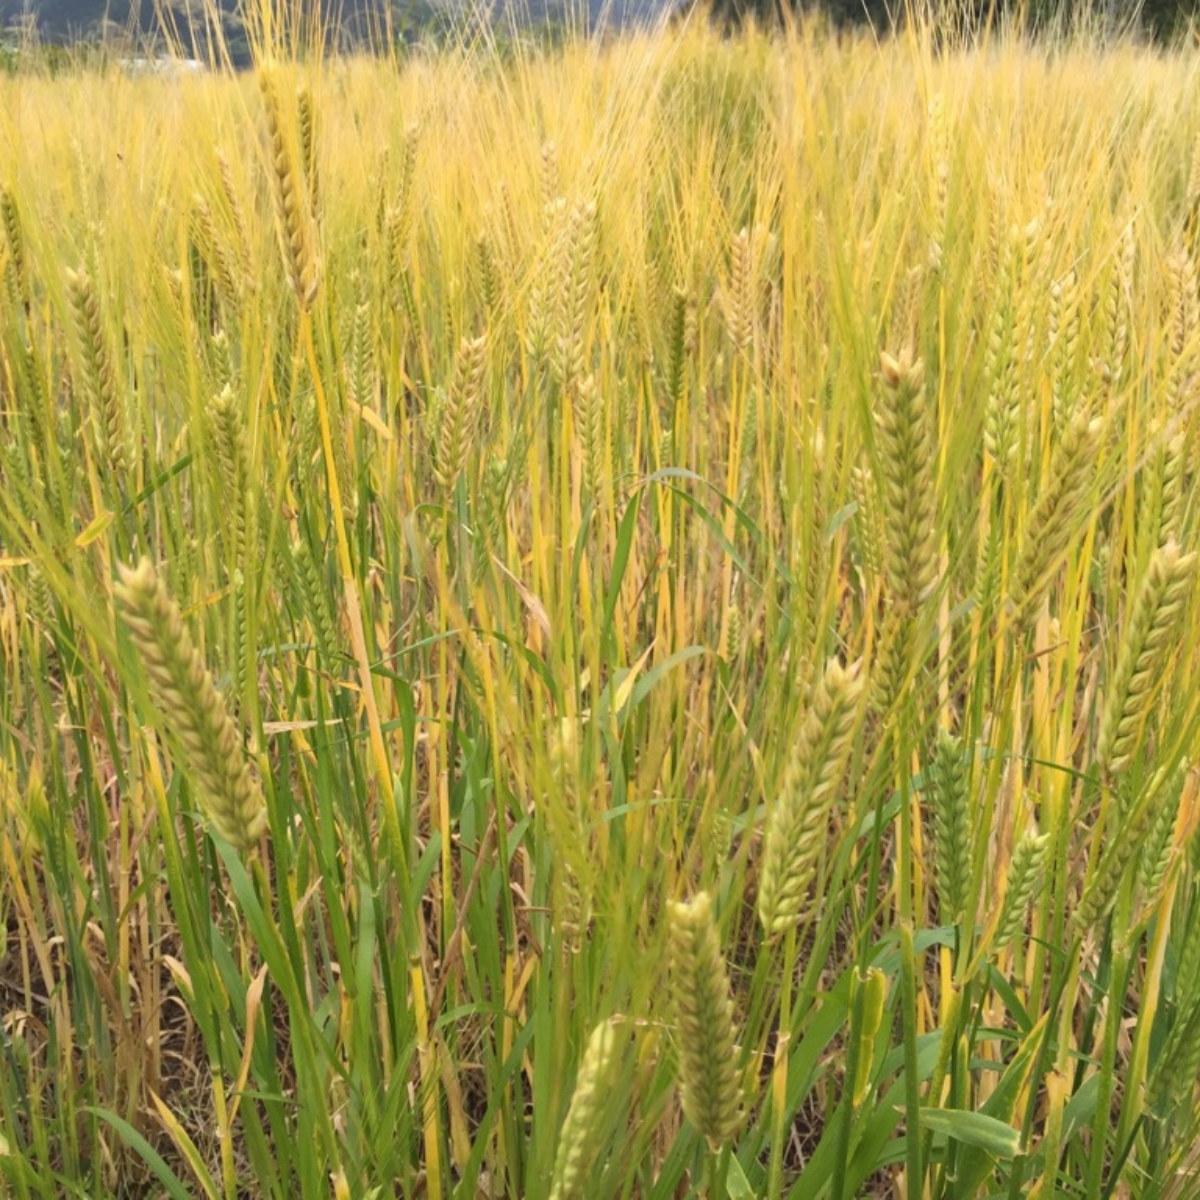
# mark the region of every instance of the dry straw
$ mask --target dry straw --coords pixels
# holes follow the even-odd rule
[[[219,836],[241,850],[250,847],[266,828],[266,813],[261,787],[224,700],[183,624],[179,609],[157,577],[150,560],[144,557],[135,569],[121,566],[114,594],[144,664],[152,696],[171,734],[176,738],[199,787],[202,807]]]
[[[714,1152],[727,1143],[736,1132],[741,1120],[741,1095],[738,1081],[730,983],[713,917],[710,895],[701,891],[689,903],[675,902],[669,906],[669,944],[672,994],[678,1034],[683,1107],[688,1120],[704,1135]]]

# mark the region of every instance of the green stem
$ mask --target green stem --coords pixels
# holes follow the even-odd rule
[[[923,1189],[921,1164],[920,1107],[917,1043],[917,971],[914,938],[913,889],[913,837],[910,781],[907,765],[904,761],[904,747],[911,744],[906,728],[897,739],[897,765],[901,772],[898,820],[899,838],[898,889],[899,929],[901,952],[901,999],[903,1014],[903,1044],[905,1071],[905,1150],[907,1195],[919,1197]]]
[[[911,921],[902,921],[899,930],[901,949],[901,960],[900,964],[903,1012],[903,1042],[905,1073],[905,1116],[906,1194],[918,1198],[922,1192],[920,1105],[920,1089],[916,1030],[917,1004],[915,948]]]
[[[864,988],[855,987],[850,1020],[850,1035],[848,1039],[845,1079],[841,1104],[835,1114],[836,1132],[834,1163],[831,1186],[831,1200],[843,1200],[846,1196],[846,1175],[848,1163],[854,1112],[854,1083],[857,1077],[860,1048],[860,1039],[858,1032],[863,1022],[864,1006]]]
[[[787,1058],[790,1047],[792,988],[796,948],[796,930],[791,926],[786,933],[784,953],[784,968],[781,985],[779,1018],[777,1028],[775,1053],[776,1057],[772,1072],[772,1112],[773,1120],[768,1189],[768,1196],[775,1200],[783,1195],[783,1145],[785,1138]]]
[[[732,1150],[727,1142],[721,1149],[719,1154],[709,1154],[710,1181],[709,1196],[711,1200],[723,1200],[727,1195],[727,1178]]]
[[[1101,1200],[1104,1167],[1109,1140],[1107,1135],[1114,1083],[1114,1076],[1122,1005],[1130,962],[1129,951],[1114,938],[1113,957],[1104,1025],[1104,1036],[1098,1080],[1093,1141],[1087,1176],[1086,1200]]]

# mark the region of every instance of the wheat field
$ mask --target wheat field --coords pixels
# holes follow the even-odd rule
[[[1200,1197],[1199,504],[1200,65],[1192,55],[1074,36],[939,48],[932,30],[834,37],[814,25],[726,38],[693,23],[544,47],[467,30],[456,44],[392,59],[261,54],[253,72],[129,79],[116,70],[0,76],[0,1194],[11,1198],[754,1197]]]

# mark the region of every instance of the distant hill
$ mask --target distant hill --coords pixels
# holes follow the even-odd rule
[[[57,42],[88,40],[103,36],[109,41],[128,42],[133,47],[161,47],[163,40],[154,0],[0,0],[0,36],[32,28],[42,40]],[[341,0],[339,26],[345,41],[354,42],[368,38],[373,30],[383,28],[387,3],[391,4],[392,27],[400,37],[410,36],[464,12],[470,0]],[[506,17],[510,8],[531,23],[563,21],[582,4],[593,27],[602,21],[616,26],[653,19],[672,6],[676,0],[489,0],[491,12]],[[223,32],[236,58],[243,58],[249,50],[236,0],[215,0],[222,17]],[[204,58],[204,46],[191,43],[186,1],[168,0],[185,53]],[[203,30],[202,4],[196,3],[196,26]]]

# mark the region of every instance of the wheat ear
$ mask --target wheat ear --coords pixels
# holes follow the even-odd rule
[[[274,72],[270,67],[262,67],[259,73],[259,81],[266,117],[270,159],[270,182],[280,247],[288,281],[302,309],[307,310],[311,305],[319,285],[314,232],[297,171],[296,155],[286,132],[281,104]]]
[[[765,831],[757,904],[760,921],[770,937],[798,922],[821,851],[826,845],[828,816],[840,784],[855,725],[863,683],[857,664],[845,669],[835,660],[830,661],[814,691],[812,700],[788,760],[779,794],[770,810]]]
[[[436,414],[435,431],[436,464],[434,474],[439,485],[448,490],[453,487],[473,450],[481,413],[487,342],[485,335],[474,339],[463,338],[456,356],[451,384]]]
[[[1126,766],[1140,745],[1144,722],[1152,700],[1161,686],[1160,669],[1170,650],[1171,637],[1184,608],[1196,560],[1195,553],[1183,554],[1176,542],[1171,541],[1153,553],[1134,605],[1121,643],[1116,668],[1105,697],[1097,746],[1097,759],[1103,771],[1118,772]]]
[[[158,579],[149,559],[143,558],[135,569],[121,566],[114,594],[144,664],[152,696],[170,732],[177,740],[200,789],[202,807],[220,836],[239,849],[249,848],[266,828],[266,813],[261,787],[226,705],[183,623],[180,610]]]
[[[885,353],[881,355],[882,386],[876,419],[880,448],[880,468],[884,493],[885,563],[887,577],[898,607],[906,614],[912,614],[936,577],[931,439],[925,392],[923,364],[906,349],[897,357]]]
[[[938,736],[936,751],[930,769],[934,819],[936,859],[936,879],[943,920],[953,922],[960,920],[966,906],[973,851],[973,841],[969,797],[968,765],[962,740],[942,730]]]
[[[1015,846],[1010,863],[1004,899],[995,940],[997,947],[1007,946],[1024,929],[1028,908],[1041,886],[1041,873],[1050,839],[1049,834],[1038,834],[1032,830],[1027,830]]]
[[[732,1005],[728,972],[722,956],[709,895],[703,891],[687,902],[669,905],[669,936],[671,983],[679,1043],[679,1058],[684,1112],[690,1122],[704,1135],[714,1152],[727,1143],[736,1131],[741,1119],[741,1097],[737,1074]]]
[[[123,470],[129,464],[124,431],[124,415],[113,358],[104,329],[94,284],[85,268],[75,272],[68,271],[67,279],[83,363],[83,384],[91,407],[101,453],[115,472]]]
[[[549,1200],[582,1200],[591,1194],[594,1182],[591,1173],[600,1149],[604,1128],[605,1111],[620,1063],[620,1027],[611,1019],[601,1023],[592,1032],[577,1076],[574,1092],[561,1132]]]
[[[1126,870],[1137,854],[1146,852],[1147,836],[1159,819],[1163,807],[1170,804],[1172,797],[1170,786],[1176,767],[1160,767],[1151,777],[1137,803],[1127,807],[1128,811],[1118,815],[1120,826],[1115,832],[1085,885],[1073,918],[1076,930],[1081,933],[1096,926],[1105,918],[1115,901]]]
[[[1051,583],[1051,569],[1066,552],[1075,529],[1075,521],[1086,495],[1091,467],[1102,428],[1100,419],[1090,419],[1085,411],[1080,411],[1069,422],[1051,460],[1047,477],[1028,520],[1014,574],[1013,603],[1029,617]]]

